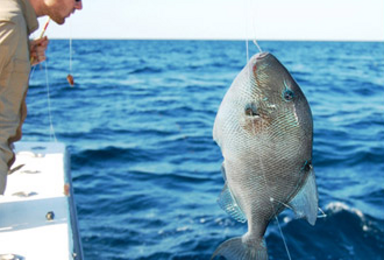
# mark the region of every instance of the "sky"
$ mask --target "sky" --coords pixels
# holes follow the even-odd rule
[[[77,11],[61,27],[51,21],[46,34],[50,38],[97,39],[243,39],[247,38],[261,40],[320,40],[343,41],[384,41],[384,0],[83,0],[83,10]],[[45,17],[39,19],[41,29],[46,21]]]

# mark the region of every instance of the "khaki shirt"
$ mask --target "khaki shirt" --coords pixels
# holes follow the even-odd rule
[[[11,166],[14,160],[14,155],[11,148],[13,142],[21,139],[21,126],[26,116],[26,110],[25,97],[27,93],[30,69],[29,40],[29,35],[38,28],[38,21],[34,10],[28,0],[1,0],[0,3],[0,195],[4,192],[8,170]]]

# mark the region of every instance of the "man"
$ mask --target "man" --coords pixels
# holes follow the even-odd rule
[[[23,123],[26,116],[26,108],[25,99],[28,87],[29,75],[31,67],[30,61],[35,65],[45,60],[45,51],[47,47],[48,41],[47,37],[29,42],[28,36],[38,28],[38,24],[37,17],[48,15],[54,21],[59,24],[63,24],[68,17],[76,10],[82,10],[82,0],[1,0],[0,3],[0,194],[4,194],[6,183],[7,175],[10,168],[14,161],[14,155],[12,150],[13,142],[20,140],[22,134],[21,129]]]

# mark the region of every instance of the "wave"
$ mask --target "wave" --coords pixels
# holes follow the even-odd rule
[[[107,164],[115,162],[135,162],[145,160],[149,161],[153,154],[149,150],[145,150],[138,148],[123,148],[112,146],[108,146],[101,149],[86,149],[72,155],[72,160],[73,164],[82,165],[92,165]]]
[[[377,219],[365,214],[360,210],[349,206],[342,202],[335,201],[328,204],[324,209],[326,217],[317,219],[315,226],[310,226],[302,220],[293,219],[287,216],[283,219],[284,226],[283,233],[287,241],[290,252],[294,259],[384,259],[384,228],[384,221]],[[268,248],[272,255],[287,255],[281,241],[281,235],[275,227],[267,238]],[[305,241],[305,247],[301,244]]]
[[[130,71],[127,73],[132,74],[148,74],[159,73],[163,72],[164,69],[156,67],[152,67],[146,66],[144,67],[138,68]]]

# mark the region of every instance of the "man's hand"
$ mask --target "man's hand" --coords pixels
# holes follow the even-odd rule
[[[35,40],[30,41],[30,55],[31,65],[33,66],[38,64],[46,60],[45,52],[47,48],[49,41],[47,37],[45,35],[45,37]]]

